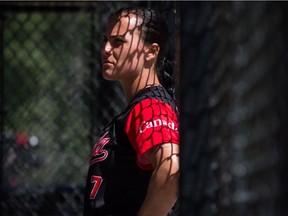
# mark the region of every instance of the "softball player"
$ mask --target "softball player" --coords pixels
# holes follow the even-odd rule
[[[110,123],[104,128],[95,144],[91,154],[85,193],[84,215],[115,216],[153,216],[176,215],[176,209],[179,175],[179,130],[177,109],[173,97],[167,91],[171,84],[165,78],[168,70],[164,66],[168,63],[164,59],[164,53],[168,38],[168,31],[165,23],[158,14],[149,9],[142,9],[126,8],[116,12],[110,19],[103,37],[102,57],[103,77],[108,80],[119,81],[123,89],[128,105],[122,113],[112,119]]]

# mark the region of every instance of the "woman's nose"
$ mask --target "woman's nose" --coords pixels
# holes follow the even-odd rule
[[[102,49],[102,54],[107,54],[105,55],[110,54],[111,54],[112,50],[112,47],[110,42],[108,41],[104,43]]]

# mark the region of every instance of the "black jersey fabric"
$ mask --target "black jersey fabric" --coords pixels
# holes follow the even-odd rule
[[[119,115],[112,119],[110,123],[104,127],[97,140],[90,158],[90,162],[85,191],[84,208],[84,216],[104,216],[108,215],[119,216],[136,216],[139,209],[144,200],[147,191],[148,185],[152,172],[151,170],[142,170],[137,165],[136,153],[129,141],[124,129],[127,117],[134,106],[135,105],[142,100],[149,98],[155,98],[163,101],[171,106],[176,112],[176,106],[172,98],[162,86],[154,86],[145,89],[138,93],[136,96],[124,111]],[[95,191],[97,193],[94,199],[93,195]],[[171,212],[169,215],[173,215]]]

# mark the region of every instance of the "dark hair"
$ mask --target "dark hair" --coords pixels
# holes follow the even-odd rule
[[[174,55],[170,52],[169,54],[168,50],[167,45],[169,41],[169,33],[167,25],[164,19],[161,14],[151,9],[143,8],[133,8],[130,7],[126,8],[122,8],[112,15],[110,19],[121,14],[121,13],[134,14],[142,19],[140,27],[142,28],[143,33],[142,37],[146,44],[156,43],[160,46],[160,50],[156,64],[156,69],[159,80],[162,86],[168,91],[170,95],[174,97],[175,89],[175,80]]]

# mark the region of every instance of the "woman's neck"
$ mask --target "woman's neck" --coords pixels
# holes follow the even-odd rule
[[[148,73],[145,73],[145,71],[137,78],[133,80],[128,80],[120,81],[122,87],[125,95],[125,97],[128,103],[135,97],[138,92],[144,89],[152,86],[156,86],[160,85],[160,83],[155,71],[151,72],[152,71],[148,71]]]

